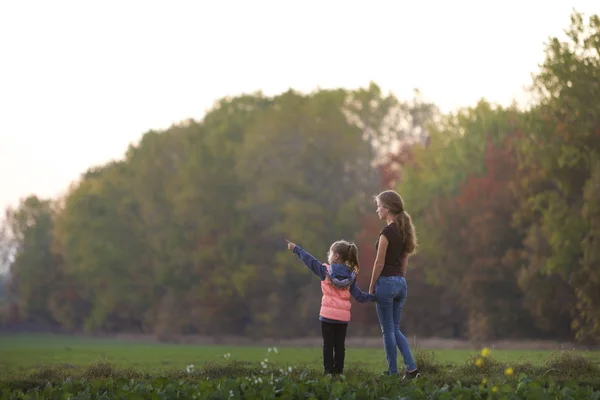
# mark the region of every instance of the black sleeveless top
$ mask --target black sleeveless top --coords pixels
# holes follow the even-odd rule
[[[405,253],[404,243],[396,227],[396,223],[395,222],[385,226],[381,231],[379,235],[384,235],[387,239],[389,243],[385,256],[385,260],[383,269],[380,276],[405,276],[406,271],[402,264]],[[375,245],[377,250],[379,243],[379,236]]]

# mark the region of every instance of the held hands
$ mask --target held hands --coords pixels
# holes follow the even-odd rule
[[[371,283],[369,287],[369,291],[368,292],[370,296],[370,300],[373,302],[376,302],[377,298],[376,297],[376,289],[375,284]]]
[[[295,244],[290,241],[286,239],[285,240],[287,243],[288,250],[289,250],[293,251],[296,246]]]

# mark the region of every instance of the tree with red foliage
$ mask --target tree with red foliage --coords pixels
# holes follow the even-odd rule
[[[411,296],[408,304],[418,304],[418,308],[407,307],[402,317],[401,326],[404,331],[414,335],[430,337],[437,336],[456,337],[460,335],[460,328],[457,322],[460,318],[460,313],[456,313],[456,297],[448,288],[427,283],[424,271],[418,268],[420,255],[411,258],[408,277]],[[368,287],[376,255],[375,243],[384,224],[377,218],[374,205],[372,212],[362,216],[362,230],[357,236],[356,241],[360,250],[359,255],[361,270],[357,280],[360,287]],[[381,190],[392,189],[401,181],[404,168],[415,166],[414,147],[418,144],[407,144],[399,148],[399,152],[390,154],[386,157],[386,161],[379,166],[379,173],[381,185]],[[356,307],[353,312],[353,319],[357,328],[366,334],[373,334],[380,331],[378,320],[375,310],[370,307]]]

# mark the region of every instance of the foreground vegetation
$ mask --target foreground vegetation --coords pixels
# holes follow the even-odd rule
[[[155,398],[160,399],[183,398],[247,399],[262,398],[353,398],[370,399],[406,397],[415,398],[600,398],[600,352],[499,351],[484,349],[479,352],[456,350],[431,351],[418,349],[414,353],[424,376],[418,380],[408,381],[381,375],[386,366],[382,349],[348,349],[345,375],[338,377],[322,376],[320,348],[294,348],[149,344],[66,336],[21,335],[17,336],[0,336],[0,399],[32,399]]]
[[[355,365],[348,368],[345,375],[337,377],[323,376],[321,370],[312,366],[295,366],[273,363],[267,360],[257,363],[224,360],[207,362],[202,368],[190,364],[184,369],[166,369],[160,373],[143,372],[132,368],[124,368],[102,361],[78,367],[70,365],[48,365],[24,372],[14,372],[2,378],[0,388],[3,399],[72,398],[226,398],[230,399],[239,398],[384,398],[397,397],[445,399],[458,397],[463,398],[600,398],[600,367],[591,359],[566,351],[554,354],[545,363],[536,365],[525,362],[509,365],[494,358],[486,348],[462,364],[443,365],[436,358],[435,353],[421,350],[416,352],[418,362],[423,372],[423,378],[407,382],[396,377],[388,377]]]
[[[552,398],[595,399],[599,398],[600,393],[597,389],[572,383],[562,386],[554,383],[544,386],[526,377],[498,385],[483,384],[470,386],[460,384],[439,386],[433,382],[422,379],[404,384],[391,378],[371,378],[361,379],[357,377],[333,379],[327,378],[316,378],[304,373],[296,377],[280,375],[213,380],[199,379],[186,379],[170,380],[165,377],[144,381],[139,381],[122,378],[86,382],[82,381],[68,381],[54,386],[50,385],[28,391],[3,389],[2,398],[8,399],[93,398],[123,398],[127,399],[140,398],[170,399],[189,398],[236,399],[240,398],[251,399],[297,399],[301,398],[314,399],[356,399],[415,398],[447,399],[454,398],[470,399],[491,398]]]

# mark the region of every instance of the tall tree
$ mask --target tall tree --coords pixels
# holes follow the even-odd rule
[[[530,266],[530,270],[539,270],[544,274],[557,274],[571,286],[577,300],[576,315],[573,325],[579,339],[600,340],[600,309],[596,293],[600,292],[600,269],[594,255],[593,238],[595,212],[593,206],[597,178],[594,171],[600,152],[600,56],[600,17],[593,15],[585,25],[582,13],[573,12],[570,26],[566,31],[568,40],[564,41],[554,38],[548,43],[545,60],[540,72],[535,78],[533,88],[540,100],[539,106],[532,112],[529,127],[521,146],[522,169],[528,173],[523,189],[527,194],[519,218],[530,227],[531,237],[540,234],[539,238],[547,243],[528,250],[527,259],[544,261],[538,264]]]
[[[19,207],[14,209],[9,207],[6,211],[5,217],[7,233],[12,242],[11,247],[14,246],[14,258],[11,264],[11,290],[14,294],[22,317],[32,322],[46,326],[55,325],[57,321],[52,311],[52,307],[62,295],[59,290],[64,286],[62,282],[64,276],[61,258],[52,251],[54,216],[53,201],[42,199],[35,196],[30,196],[20,201]]]

